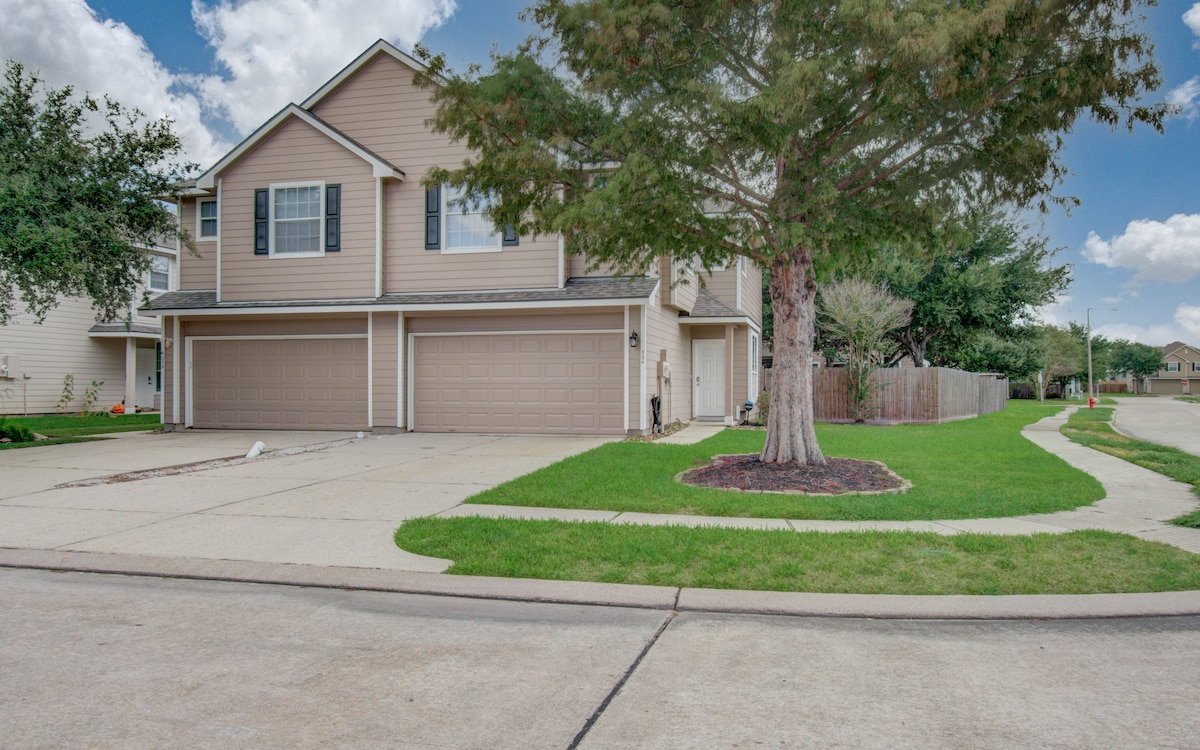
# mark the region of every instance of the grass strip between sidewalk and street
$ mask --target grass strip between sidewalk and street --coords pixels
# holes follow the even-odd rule
[[[673,481],[678,472],[708,463],[715,454],[759,453],[766,433],[758,429],[726,430],[693,446],[629,441],[611,443],[567,459],[469,498],[468,503],[711,516],[846,520],[921,520],[1006,517],[1069,510],[1101,500],[1104,490],[1097,481],[1021,436],[1022,427],[1059,411],[1063,406],[1011,401],[1005,410],[972,419],[938,425],[881,426],[817,424],[818,438],[826,456],[879,460],[914,486],[902,494],[821,496],[813,495],[744,493],[684,485]]]
[[[1076,443],[1111,455],[1192,486],[1192,492],[1200,496],[1200,457],[1175,448],[1134,439],[1116,432],[1111,425],[1113,409],[1108,408],[1085,409],[1073,413],[1062,429],[1063,434]],[[1200,529],[1200,509],[1172,520],[1174,524]]]
[[[534,521],[464,517],[414,519],[396,530],[396,543],[409,552],[454,560],[450,574],[726,589],[867,594],[936,595],[1083,594],[1191,590],[1200,588],[1200,557],[1167,545],[1102,531],[1081,531],[1058,535],[1011,536],[967,534],[951,536],[911,532],[859,532],[833,533],[622,525],[588,522]]]

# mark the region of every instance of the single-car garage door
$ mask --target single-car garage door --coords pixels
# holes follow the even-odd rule
[[[226,428],[334,430],[364,429],[367,425],[367,339],[346,338],[241,339],[232,340],[202,339],[192,341],[192,424],[197,427]]]
[[[414,337],[413,429],[420,431],[441,432],[614,434],[623,432],[623,339],[620,333],[566,333],[552,334],[427,335]]]

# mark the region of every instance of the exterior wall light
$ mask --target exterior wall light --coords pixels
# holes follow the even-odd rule
[[[639,340],[638,332],[634,331],[630,334],[629,338],[630,348],[637,348]]]

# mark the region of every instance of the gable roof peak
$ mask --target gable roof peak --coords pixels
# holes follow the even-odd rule
[[[381,54],[388,55],[416,71],[425,71],[425,67],[420,61],[383,39],[379,39],[305,100],[301,106],[306,109],[312,109],[367,64]]]

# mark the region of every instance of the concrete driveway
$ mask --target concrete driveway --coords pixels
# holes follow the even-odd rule
[[[1114,427],[1130,437],[1173,447],[1200,456],[1200,404],[1186,402],[1167,397],[1147,398],[1130,398],[1119,399],[1113,422]]]
[[[356,438],[353,433],[189,431],[163,434],[125,433],[104,441],[0,452],[0,547],[267,562],[433,572],[443,571],[449,562],[405,553],[394,545],[393,532],[403,520],[448,511],[470,495],[606,442],[606,438],[440,434],[405,434]],[[257,439],[265,442],[269,451],[254,460],[241,459]]]

